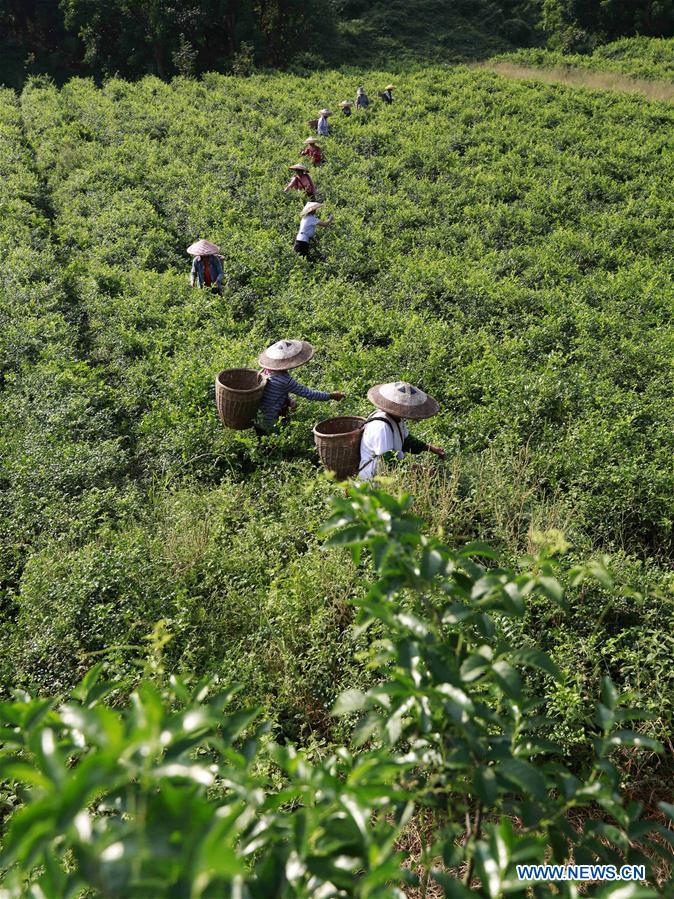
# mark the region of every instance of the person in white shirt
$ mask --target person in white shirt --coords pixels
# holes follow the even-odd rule
[[[306,257],[309,255],[309,248],[310,242],[316,231],[317,227],[328,227],[332,224],[333,216],[331,215],[325,220],[321,220],[316,212],[323,204],[313,201],[307,203],[302,210],[299,230],[296,236],[294,247],[294,251],[300,255]]]
[[[418,388],[404,381],[375,385],[367,393],[368,398],[378,411],[369,417],[363,428],[360,449],[360,466],[358,475],[361,480],[370,480],[376,475],[379,460],[388,453],[401,460],[407,451],[414,454],[426,451],[433,453],[441,458],[445,458],[445,452],[442,448],[419,440],[411,436],[405,419],[421,420],[436,415],[439,407],[435,399]]]

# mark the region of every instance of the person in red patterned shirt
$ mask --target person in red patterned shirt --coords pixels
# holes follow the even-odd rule
[[[315,199],[315,186],[309,174],[307,166],[299,163],[288,167],[294,174],[290,181],[283,190],[285,194],[290,190],[295,190],[304,191],[309,199]]]
[[[304,141],[305,146],[300,155],[310,157],[315,165],[320,165],[322,161],[322,152],[317,142],[317,138],[309,138]]]

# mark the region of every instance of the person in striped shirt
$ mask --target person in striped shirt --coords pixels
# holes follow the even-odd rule
[[[289,394],[315,401],[342,400],[345,394],[337,391],[329,392],[313,390],[301,384],[292,377],[289,370],[299,367],[309,361],[314,356],[314,348],[309,342],[301,340],[281,340],[270,346],[259,356],[258,360],[267,381],[260,405],[258,420],[255,429],[259,437],[269,434],[275,426],[279,418],[287,418],[288,414],[296,407],[296,401]]]

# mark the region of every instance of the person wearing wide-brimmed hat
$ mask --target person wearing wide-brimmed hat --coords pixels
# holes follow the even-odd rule
[[[187,253],[193,256],[190,278],[191,287],[209,287],[219,293],[222,293],[222,282],[224,274],[222,261],[220,255],[220,248],[216,245],[207,240],[200,240],[187,247]]]
[[[364,110],[368,108],[369,104],[369,99],[365,91],[363,86],[359,86],[357,90],[355,101],[356,110]]]
[[[332,114],[331,110],[325,108],[320,111],[317,123],[317,134],[320,136],[329,136],[329,130],[328,117]]]
[[[260,437],[271,431],[279,418],[285,418],[295,406],[295,401],[289,396],[292,394],[310,400],[317,401],[340,400],[344,398],[344,394],[340,392],[328,392],[313,390],[297,382],[289,372],[309,361],[314,356],[314,347],[305,340],[286,339],[278,341],[266,349],[258,358],[266,383],[260,406],[259,418],[255,429]]]
[[[314,165],[320,165],[322,161],[322,152],[316,137],[310,137],[304,140],[304,147],[299,154],[302,156],[307,156],[312,159]]]
[[[314,200],[316,191],[315,186],[306,165],[299,163],[289,166],[289,169],[294,172],[293,176],[284,189],[284,194],[291,190],[295,190],[304,191],[310,199]]]
[[[328,227],[332,224],[333,218],[332,214],[325,220],[321,220],[317,213],[322,204],[318,202],[313,201],[305,204],[301,213],[300,227],[296,236],[294,246],[294,251],[300,255],[306,257],[309,255],[310,242],[316,231],[317,227]]]
[[[380,95],[383,100],[388,104],[391,104],[393,101],[393,95],[394,85],[389,84]]]
[[[433,453],[441,458],[445,456],[444,450],[440,447],[425,443],[411,436],[407,427],[406,420],[410,419],[419,420],[432,417],[438,413],[438,404],[435,399],[420,389],[404,381],[376,385],[368,391],[368,398],[378,411],[369,417],[364,426],[361,440],[359,477],[367,481],[376,475],[379,460],[388,454],[401,460],[406,452],[414,454],[426,451]]]
[[[343,115],[347,117],[351,116],[352,112],[352,105],[351,101],[342,100],[339,105],[342,111]]]

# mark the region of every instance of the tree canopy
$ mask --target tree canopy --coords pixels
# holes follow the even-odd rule
[[[221,69],[244,72],[253,65],[282,68],[299,59],[315,64],[349,62],[367,63],[378,40],[392,56],[398,46],[416,48],[415,33],[421,31],[426,42],[434,42],[443,53],[449,52],[453,41],[463,54],[477,53],[481,34],[487,44],[497,38],[511,44],[549,44],[555,48],[584,52],[603,42],[636,34],[670,36],[674,31],[674,0],[478,0],[415,0],[414,4],[364,3],[359,0],[203,0],[189,5],[155,0],[0,0],[1,63],[0,80],[18,85],[27,74],[48,74],[62,80],[73,75],[138,77],[150,73],[164,78]],[[476,39],[465,47],[460,40],[467,24],[475,30]]]

